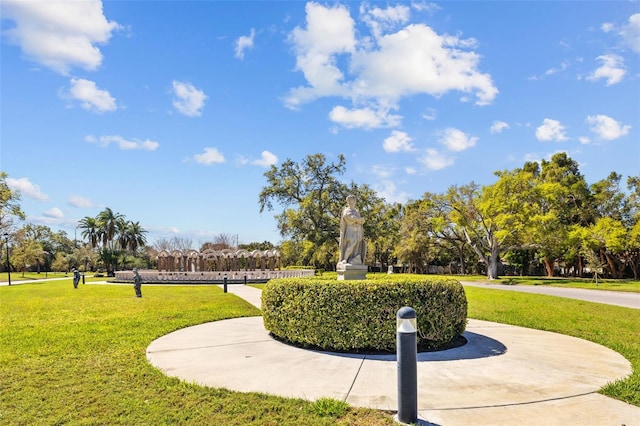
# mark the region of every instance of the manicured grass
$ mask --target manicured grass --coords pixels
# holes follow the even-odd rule
[[[73,272],[66,273],[62,272],[42,272],[39,274],[35,272],[25,272],[24,274],[21,272],[12,272],[11,277],[12,283],[20,283],[31,282],[41,280],[64,278],[73,278]],[[8,273],[0,273],[0,281],[4,282],[8,281]],[[89,272],[85,273],[85,279],[93,278],[98,273]],[[102,273],[103,277],[98,277],[97,280],[107,280],[106,274]]]
[[[523,277],[515,276],[501,277],[493,281],[488,281],[486,276],[455,276],[455,278],[461,281],[486,282],[494,284],[517,285],[526,285],[579,288],[598,290],[618,291],[640,293],[640,281],[626,279],[622,280],[604,279],[598,279],[598,283],[591,279],[587,278],[564,278],[554,277],[550,278],[544,277]]]
[[[143,286],[143,299],[135,299],[131,286],[109,285],[82,285],[75,291],[70,278],[66,280],[0,287],[0,424],[24,425],[41,424],[65,424],[154,425],[158,424],[261,425],[374,425],[393,424],[389,415],[373,410],[349,408],[339,411],[340,404],[325,404],[321,407],[300,399],[289,399],[254,393],[242,393],[193,385],[166,376],[147,362],[144,350],[154,339],[177,329],[200,323],[235,317],[259,315],[259,310],[240,299],[214,286]]]
[[[473,318],[556,332],[585,339],[605,346],[621,354],[632,363],[633,373],[629,378],[610,384],[601,390],[603,394],[635,405],[640,407],[640,310],[550,296],[523,293],[473,287],[464,287],[468,300],[468,316]]]
[[[167,377],[146,361],[145,350],[151,341],[174,330],[195,324],[228,318],[260,314],[256,308],[215,286],[143,286],[144,299],[136,299],[130,286],[110,285],[85,285],[74,291],[70,276],[68,280],[0,287],[0,424],[157,424],[322,425],[344,424],[365,425],[394,424],[388,414],[372,410],[349,408],[344,411],[339,401],[314,402],[201,387]],[[590,340],[619,352],[632,363],[634,371],[630,378],[608,385],[601,391],[606,395],[640,406],[640,310],[546,296],[471,287],[465,287],[469,303],[469,317],[558,332]]]

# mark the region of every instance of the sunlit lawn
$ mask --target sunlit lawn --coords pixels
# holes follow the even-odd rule
[[[259,311],[244,301],[213,286],[143,286],[143,299],[136,299],[130,285],[82,285],[75,291],[70,279],[62,281],[43,282],[0,287],[0,424],[20,425],[87,424],[155,425],[162,424],[233,425],[318,425],[341,424],[368,425],[393,424],[388,415],[373,410],[351,409],[339,417],[328,415],[314,404],[301,400],[207,388],[182,382],[166,376],[147,362],[145,352],[151,341],[174,330],[190,325],[227,318],[258,315]]]
[[[82,285],[74,291],[70,276],[68,280],[24,284],[0,288],[0,424],[156,424],[313,425],[346,424],[366,425],[393,424],[388,413],[351,408],[344,414],[326,414],[315,404],[302,400],[206,388],[167,377],[147,362],[144,350],[154,339],[182,327],[215,320],[260,314],[256,308],[215,286],[143,286],[144,299],[136,299],[130,285]],[[634,371],[631,377],[606,387],[602,393],[640,406],[640,310],[605,305],[554,297],[468,287],[469,317],[552,331],[587,339],[616,350],[632,363]]]
[[[531,277],[509,276],[504,276],[492,281],[487,280],[486,276],[471,275],[469,276],[455,276],[455,278],[461,281],[488,282],[494,284],[517,285],[527,285],[590,289],[595,290],[601,290],[631,292],[640,293],[640,280],[620,279],[621,280],[605,279],[599,278],[596,284],[595,280],[588,278]]]

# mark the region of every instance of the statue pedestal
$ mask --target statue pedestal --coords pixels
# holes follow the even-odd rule
[[[351,264],[339,263],[336,268],[338,275],[337,280],[362,280],[366,279],[366,274],[368,270],[367,265],[353,265]]]

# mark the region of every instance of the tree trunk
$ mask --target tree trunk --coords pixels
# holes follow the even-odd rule
[[[609,252],[605,251],[604,253],[609,270],[610,268],[612,278],[616,279],[621,277],[622,273],[621,262],[616,258]]]
[[[554,264],[553,260],[549,257],[545,256],[543,261],[544,263],[545,270],[547,274],[547,277],[553,277],[554,267],[553,269]]]
[[[458,254],[459,260],[461,267],[460,273],[463,275],[466,275],[466,270],[463,252],[463,248],[462,247],[458,249]]]
[[[577,262],[578,274],[579,277],[582,278],[584,277],[584,269],[583,258],[582,256],[578,256]]]
[[[487,270],[488,278],[491,280],[499,278],[498,264],[500,259],[500,253],[498,245],[494,239],[491,246],[491,251],[489,259],[488,269]]]
[[[634,280],[638,280],[638,272],[640,264],[637,260],[631,260],[629,264],[633,274]]]

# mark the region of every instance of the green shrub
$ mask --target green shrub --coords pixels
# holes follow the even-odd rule
[[[410,306],[416,310],[418,326],[418,346],[420,350],[436,349],[447,345],[460,336],[466,327],[467,301],[462,285],[454,279],[393,275],[367,280],[341,281],[323,279],[315,277],[278,279],[272,280],[264,286],[262,297],[262,309],[265,328],[278,338],[302,346],[337,351],[395,351],[396,335],[396,313],[402,306]]]

